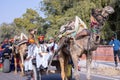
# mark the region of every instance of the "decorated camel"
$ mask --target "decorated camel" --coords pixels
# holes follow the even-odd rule
[[[21,75],[24,75],[24,64],[23,66],[24,62],[24,58],[26,54],[28,44],[28,40],[32,38],[32,39],[36,39],[35,38],[36,29],[33,29],[29,30],[29,37],[28,37],[23,33],[22,32],[20,36],[15,36],[14,39],[13,52],[14,58],[15,72],[16,74],[17,72],[17,64],[21,65],[20,66],[21,71]],[[19,60],[19,61],[18,62],[18,60]]]
[[[14,36],[13,52],[14,60],[15,71],[14,71],[16,75],[17,71],[17,67],[19,63],[19,65],[21,70],[21,75],[24,75],[24,70],[23,72],[24,66],[23,68],[24,58],[23,57],[27,49],[27,45],[28,37],[23,33],[22,33],[18,36],[19,35]]]
[[[87,62],[86,65],[87,66],[87,78],[88,80],[92,79],[90,78],[91,61],[92,61],[92,51],[96,50],[97,46],[99,45],[99,42],[100,42],[100,33],[102,28],[103,28],[103,25],[105,21],[108,19],[109,14],[112,14],[114,12],[114,9],[112,7],[109,6],[106,6],[105,8],[102,9],[94,9],[92,10],[92,15],[91,15],[91,29],[89,30],[89,29],[87,29],[86,25],[84,23],[80,18],[76,18],[76,20],[74,21],[73,25],[71,23],[69,25],[62,26],[62,28],[60,29],[60,32],[62,33],[62,36],[60,34],[59,47],[58,50],[55,52],[55,56],[58,53],[59,54],[60,67],[61,67],[61,78],[62,78],[62,80],[69,80],[67,75],[67,65],[68,65],[68,60],[71,58],[73,62],[74,65],[74,76],[75,76],[75,80],[80,80],[80,77],[79,76],[81,75],[78,73],[78,58],[83,55],[82,54],[85,54],[86,55],[86,62]],[[75,29],[74,30],[70,30],[70,27],[71,27],[71,29],[72,29],[73,26],[75,26]],[[76,27],[76,25],[79,26],[80,28]],[[69,26],[71,24],[71,26]],[[53,55],[54,58],[54,55]],[[67,29],[69,29],[67,30]],[[68,34],[66,35],[66,34]],[[69,35],[69,34],[71,34]],[[76,29],[77,28],[77,29]],[[50,62],[51,62],[51,61]],[[50,65],[50,64],[49,65]]]

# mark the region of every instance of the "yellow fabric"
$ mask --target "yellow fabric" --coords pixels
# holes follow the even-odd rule
[[[62,36],[66,36],[66,32],[62,34]]]
[[[67,66],[67,72],[66,76],[69,77],[72,75],[71,73],[72,69],[71,71],[72,67],[72,66],[73,65],[69,64]]]

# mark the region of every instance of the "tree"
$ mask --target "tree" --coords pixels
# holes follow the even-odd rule
[[[12,38],[17,34],[18,34],[19,30],[14,23],[9,24],[5,23],[3,23],[2,25],[1,23],[0,30],[0,41],[2,41],[7,38],[9,39]]]
[[[115,9],[115,13],[110,17],[109,21],[111,32],[111,34],[116,34],[117,38],[120,39],[119,35],[120,33],[120,26],[119,28],[120,24],[120,14],[119,16],[120,12],[120,1],[118,0],[116,0],[115,4],[114,5]]]
[[[30,30],[29,29],[37,27],[37,23],[39,15],[35,10],[31,9],[27,9],[26,11],[27,12],[23,14],[22,17],[14,19],[14,21],[17,27],[18,26],[20,28],[24,27],[26,30]]]
[[[31,9],[27,9],[26,11],[27,12],[23,14],[22,17],[14,19],[14,21],[17,27],[19,27],[23,33],[24,28],[25,29],[27,33],[29,29],[37,28],[38,30],[38,35],[43,34],[45,34],[46,30],[45,32],[46,28],[47,27],[43,27],[47,24],[45,24],[45,20],[41,17],[39,15],[35,10]]]

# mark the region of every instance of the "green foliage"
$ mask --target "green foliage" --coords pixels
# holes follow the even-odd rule
[[[27,13],[24,13],[22,17],[14,19],[14,23],[20,28],[23,27],[27,30],[29,30],[29,29],[37,27],[37,19],[39,16],[37,12],[35,10],[31,9],[27,9],[26,12]]]
[[[0,30],[0,41],[2,41],[7,38],[10,39],[8,38],[13,38],[14,36],[15,35],[19,33],[19,30],[14,23],[10,24],[3,23],[2,25],[1,23]]]
[[[19,29],[23,28],[27,31],[30,29],[37,28],[38,30],[38,35],[43,34],[45,34],[45,30],[48,28],[44,27],[46,25],[45,20],[41,17],[39,15],[35,10],[31,9],[27,9],[26,11],[27,12],[23,14],[22,17],[14,19],[14,23],[18,26],[17,27],[21,28]],[[23,32],[22,30],[21,32]]]

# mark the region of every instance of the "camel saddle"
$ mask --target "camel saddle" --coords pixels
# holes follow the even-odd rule
[[[77,40],[86,36],[89,36],[90,34],[90,30],[86,29],[83,29],[82,31],[77,34],[76,33],[75,39]]]
[[[19,41],[17,45],[17,46],[21,46],[20,45],[28,42],[29,41],[25,39],[20,41]]]

